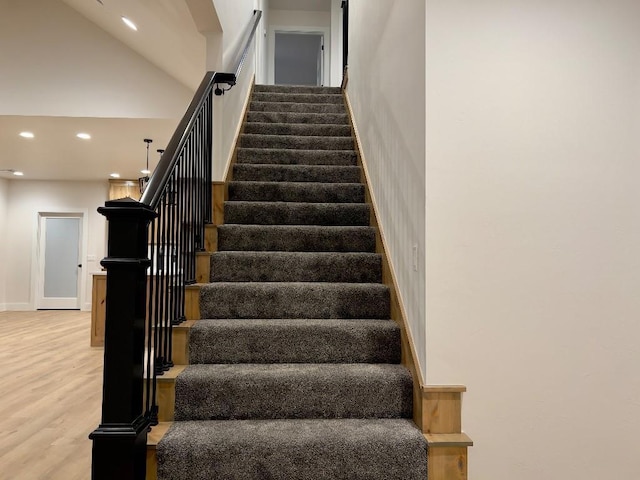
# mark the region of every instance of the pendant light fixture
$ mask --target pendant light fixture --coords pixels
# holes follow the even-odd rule
[[[149,174],[151,173],[149,169],[149,146],[154,140],[146,138],[142,140],[146,143],[146,168],[140,172],[145,176],[138,178],[138,180],[140,193],[142,194],[146,188],[148,184],[150,179]]]

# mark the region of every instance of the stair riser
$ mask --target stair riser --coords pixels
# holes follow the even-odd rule
[[[294,86],[274,85],[254,85],[254,92],[292,93],[315,94],[341,94],[342,92],[341,87],[330,87],[308,86],[300,86],[292,85]]]
[[[319,94],[297,93],[264,92],[253,92],[252,101],[261,102],[277,102],[290,103],[313,104],[336,104],[343,105],[344,101],[342,95],[338,94]]]
[[[242,134],[240,137],[240,147],[245,148],[289,149],[306,150],[350,150],[354,148],[353,139],[349,137],[300,136],[284,136],[270,135],[248,134]]]
[[[389,320],[310,320],[200,320],[190,332],[190,364],[199,364],[250,363],[254,364],[285,363],[399,363],[401,359],[400,348],[400,331],[396,323]]]
[[[307,364],[285,364],[275,365],[192,365],[176,379],[176,404],[175,419],[179,421],[194,420],[338,418],[410,418],[412,414],[412,381],[410,373],[399,365],[388,365],[360,364],[353,366],[327,364],[323,365]]]
[[[280,149],[240,148],[238,151],[237,163],[258,164],[305,165],[352,166],[357,165],[357,157],[354,151],[346,150],[308,150]]]
[[[386,286],[375,284],[351,284],[293,283],[289,284],[267,283],[215,283],[202,286],[200,290],[200,311],[202,318],[208,319],[225,318],[252,318],[256,319],[267,318],[292,318],[296,319],[311,318],[356,319],[360,318],[381,319],[389,319],[389,292]]]
[[[240,480],[425,480],[427,476],[427,446],[421,433],[407,420],[350,420],[316,420],[282,421],[273,420],[239,421],[188,422],[170,431],[157,446],[159,480],[209,480],[213,479]],[[179,448],[187,444],[192,448]]]
[[[315,182],[348,183],[360,183],[361,175],[360,167],[350,166],[309,166],[293,165],[295,166],[235,164],[233,171],[233,178],[237,181],[287,182]]]
[[[344,125],[349,125],[349,119],[347,114],[335,113],[306,113],[284,112],[248,112],[247,118],[247,122],[274,123],[310,124],[321,124]]]
[[[365,199],[364,188],[363,184],[326,184],[310,183],[276,182],[272,183],[262,182],[230,182],[229,187],[229,201],[286,202],[327,203],[363,203]]]
[[[277,225],[302,225],[365,226],[369,225],[369,206],[365,204],[286,203],[236,202],[224,202],[225,223],[234,224]]]
[[[255,112],[280,112],[303,113],[330,113],[345,114],[346,110],[343,104],[335,104],[329,103],[325,104],[317,103],[288,103],[280,102],[258,101],[253,100],[250,104],[250,111]]]
[[[342,136],[347,137],[351,137],[351,128],[347,125],[326,125],[304,124],[268,123],[245,123],[244,133],[251,134],[274,135],[329,136],[337,137]]]
[[[342,252],[374,252],[376,244],[374,228],[368,227],[341,227],[325,228],[293,226],[289,227],[273,226],[252,226],[223,225],[218,228],[218,250],[223,251],[231,250],[246,251],[260,251],[325,252],[329,251]]]
[[[381,257],[375,254],[323,253],[285,253],[281,252],[263,253],[219,252],[211,256],[211,282],[330,282],[353,283],[380,283],[382,278]]]

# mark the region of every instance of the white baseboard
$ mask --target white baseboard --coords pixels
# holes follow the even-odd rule
[[[91,302],[85,302],[83,306],[81,307],[81,311],[91,311],[92,306]]]
[[[7,304],[1,303],[0,304],[0,312],[6,311],[7,310],[6,305]]]
[[[5,304],[6,307],[6,311],[34,311],[35,309],[33,305],[29,303],[9,303]]]

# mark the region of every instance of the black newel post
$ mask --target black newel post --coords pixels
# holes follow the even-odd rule
[[[148,224],[157,215],[145,205],[132,199],[128,198],[109,202],[97,210],[108,218],[108,256],[100,263],[107,269],[107,284],[102,416],[100,425],[88,437],[93,440],[92,459],[92,480],[145,480],[147,431],[150,424],[143,411],[143,368],[145,341],[146,286],[147,270],[150,263],[147,252]]]

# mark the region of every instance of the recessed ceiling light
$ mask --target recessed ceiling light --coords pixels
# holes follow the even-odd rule
[[[135,31],[137,31],[137,27],[135,23],[126,17],[122,16],[122,21],[130,28]]]
[[[112,178],[120,178],[120,174],[118,173],[111,173],[110,176]]]
[[[14,176],[24,176],[24,173],[21,171],[16,171],[12,172]]]
[[[91,135],[90,134],[81,132],[82,133],[78,133],[76,136],[81,139],[85,139],[86,140],[91,139]]]
[[[24,131],[19,134],[19,135],[24,138],[34,138],[35,135],[31,132],[27,131]]]

